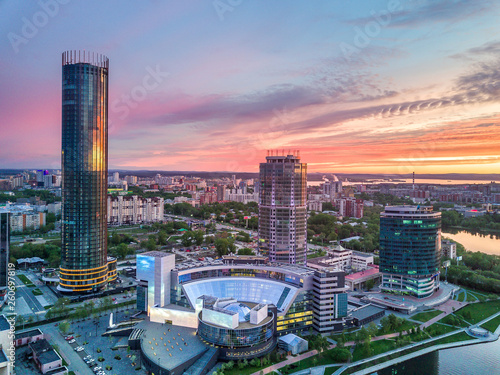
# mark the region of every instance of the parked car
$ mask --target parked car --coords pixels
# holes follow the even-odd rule
[[[68,341],[68,343],[72,344],[73,343],[77,340],[73,339],[70,339],[72,340]]]
[[[67,341],[74,339],[74,336],[66,336],[65,339]]]
[[[84,350],[84,348],[80,346],[78,347],[77,348],[76,346],[75,351],[80,352]]]

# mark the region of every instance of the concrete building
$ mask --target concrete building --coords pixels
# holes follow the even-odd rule
[[[340,318],[347,316],[347,297],[345,283],[345,274],[343,271],[337,272],[333,271],[315,271],[313,278],[313,298],[312,302],[313,312],[313,328],[320,333],[330,332],[334,330],[340,330],[344,328],[345,324]]]
[[[259,210],[259,248],[264,255],[269,256],[270,261],[293,264],[306,262],[307,244],[307,164],[301,163],[299,155],[288,155],[286,156],[266,156],[266,163],[260,163]]]
[[[138,179],[138,177],[136,176],[125,176],[125,180],[128,184],[129,185],[137,185]]]
[[[364,208],[363,200],[355,198],[349,197],[347,198],[343,198],[335,199],[334,202],[336,206],[339,210],[339,214],[344,217],[363,218]]]
[[[113,225],[146,224],[163,221],[164,217],[164,199],[161,197],[149,198],[145,198],[134,195],[135,196],[116,196],[108,195],[107,200],[107,221],[109,225]]]
[[[379,270],[379,266],[373,264],[371,267],[361,271],[347,275],[346,274],[345,281],[346,286],[352,291],[360,291],[367,290],[367,282],[373,279],[373,284],[376,285],[380,284],[382,280],[382,274]]]
[[[332,199],[338,197],[342,192],[342,181],[339,181],[337,177],[335,175],[334,177],[334,181],[325,181],[322,186],[323,192],[324,195]]]
[[[42,373],[43,374],[54,371],[58,369],[62,370],[62,359],[56,351],[52,347],[49,342],[45,339],[41,339],[28,344],[32,352],[34,361],[37,366]]]
[[[323,202],[319,201],[308,201],[308,209],[309,211],[313,211],[322,212],[322,206]]]
[[[14,346],[18,347],[30,344],[29,343],[44,339],[45,337],[43,333],[40,329],[36,328],[31,330],[19,333],[16,333],[14,341]]]
[[[43,212],[36,212],[29,207],[22,208],[24,207],[17,206],[9,209],[11,212],[10,218],[11,232],[21,232],[27,230],[36,230],[45,225],[46,225],[46,214]]]
[[[156,306],[164,306],[170,304],[171,276],[171,270],[175,268],[175,254],[155,251],[137,254],[137,272],[136,277],[138,282],[137,293],[137,309],[150,312],[151,307]]]
[[[457,255],[456,248],[456,243],[452,241],[443,239],[441,242],[442,256],[446,258],[455,259],[456,259]]]
[[[220,202],[226,200],[226,186],[224,185],[217,185],[217,201]]]
[[[372,267],[374,262],[373,254],[360,252],[358,251],[347,249],[339,245],[337,245],[332,248],[327,250],[328,254],[326,256],[308,259],[308,266],[319,270],[326,269],[344,271],[348,273],[352,271],[360,271],[368,269]]]

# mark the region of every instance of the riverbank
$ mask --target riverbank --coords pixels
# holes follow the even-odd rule
[[[500,230],[492,229],[485,230],[483,229],[470,228],[461,226],[449,226],[445,227],[441,227],[443,232],[454,231],[463,231],[467,232],[472,235],[480,234],[481,235],[496,235],[500,236]]]
[[[471,333],[470,328],[483,326],[490,321],[500,317],[500,311],[479,322],[467,328],[460,329],[437,337],[412,344],[411,345],[396,349],[368,358],[348,364],[345,364],[334,372],[333,375],[367,375],[398,363],[430,353],[438,350],[492,342],[498,340],[500,333],[500,325],[496,328],[495,332],[489,334],[488,337],[476,337]],[[318,375],[322,375],[328,368],[340,366],[337,364],[331,364],[297,372],[291,375],[305,375],[311,373]],[[376,362],[380,360],[384,360],[383,362],[370,365],[371,362]],[[467,334],[469,338],[464,340],[460,340]],[[355,369],[360,366],[364,368]],[[455,339],[460,339],[457,341],[452,341]],[[402,354],[409,351],[411,353]],[[454,338],[455,335],[461,335]]]

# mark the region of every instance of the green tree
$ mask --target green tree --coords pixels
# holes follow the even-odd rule
[[[203,244],[204,240],[204,231],[200,230],[196,230],[198,231],[194,231],[193,234],[194,240],[197,246],[201,246]]]
[[[193,232],[189,231],[185,231],[181,238],[181,242],[183,246],[188,247],[192,245],[194,241]]]
[[[248,248],[241,248],[243,249],[239,249],[237,253],[239,255],[254,255],[254,251],[252,249]]]
[[[227,239],[223,238],[217,238],[214,243],[218,256],[220,257],[228,254],[229,241]]]
[[[70,327],[70,323],[68,321],[64,321],[60,323],[58,327],[60,331],[63,335],[66,335],[69,331]]]
[[[160,230],[158,233],[158,239],[157,241],[158,245],[163,246],[167,245],[167,234],[165,230]]]

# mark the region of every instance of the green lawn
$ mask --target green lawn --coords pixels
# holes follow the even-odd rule
[[[462,287],[462,289],[467,290],[468,295],[470,293],[477,298],[480,302],[484,302],[491,297],[496,296],[497,298],[500,297],[498,294],[484,292],[473,289]]]
[[[496,300],[494,301],[482,302],[469,305],[459,310],[456,314],[463,316],[465,319],[473,324],[475,324],[496,313],[500,311],[500,300]]]
[[[466,333],[465,332],[461,332],[454,335],[451,335],[437,340],[432,343],[432,345],[438,345],[456,342],[471,340],[474,340],[474,338],[470,336]]]
[[[32,287],[36,286],[23,274],[19,274],[18,277],[26,286]]]
[[[468,292],[467,295],[466,302],[475,302],[479,299],[472,293]]]
[[[383,357],[348,369],[342,373],[342,375],[351,374],[355,372],[387,361],[431,346],[448,343],[470,340],[475,340],[464,332],[460,332],[460,333],[443,338],[430,343],[424,344],[420,346],[389,355]]]
[[[462,318],[458,315],[451,315],[451,314],[440,320],[441,323],[452,325],[452,326],[457,327],[464,328],[469,326],[469,324]]]
[[[419,321],[423,323],[428,321],[432,319],[441,314],[442,314],[442,311],[436,310],[429,310],[431,311],[426,311],[419,313],[416,314],[411,317],[411,319]]]
[[[465,298],[465,294],[462,290],[457,296],[457,301],[462,302],[464,302]]]
[[[338,366],[334,366],[326,368],[325,367],[324,375],[331,375],[341,367]]]
[[[481,326],[481,327],[486,329],[491,332],[495,332],[495,331],[498,327],[500,324],[500,316],[497,316],[497,317],[487,322]]]
[[[364,346],[365,345],[361,344],[357,345],[355,349],[354,349],[352,362],[353,362],[383,353],[392,350],[396,348],[394,340],[379,340],[377,341],[373,341],[370,345],[371,349],[371,353],[365,353]]]
[[[456,330],[456,328],[445,325],[444,324],[440,324],[440,322],[436,322],[429,327],[430,329],[432,326],[433,332],[433,337],[445,334]]]

